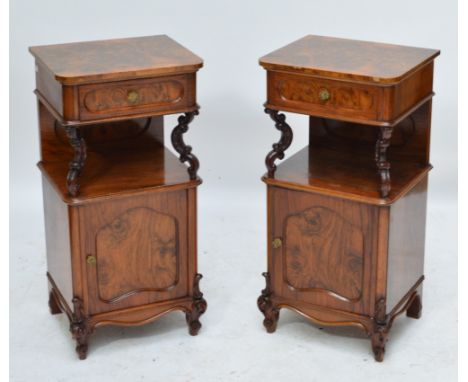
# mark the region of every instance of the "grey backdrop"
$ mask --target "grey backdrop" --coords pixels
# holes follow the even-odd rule
[[[378,370],[380,377],[423,375],[433,380],[454,375],[456,332],[456,254],[457,116],[457,1],[424,0],[362,1],[258,0],[217,1],[13,0],[10,6],[10,75],[11,299],[11,322],[12,375],[17,382],[38,376],[40,380],[78,380],[91,371],[102,380],[113,379],[136,380],[130,370],[139,366],[142,376],[165,376],[172,380],[215,380],[219,377],[229,380],[292,378],[286,371],[294,364],[297,379],[310,377],[314,360],[322,359],[323,381],[353,376],[371,376]],[[426,280],[426,326],[418,323],[389,342],[389,354],[382,368],[372,364],[367,342],[343,335],[325,335],[294,315],[282,314],[278,333],[269,337],[263,331],[255,300],[263,282],[258,274],[266,268],[265,239],[265,188],[259,179],[264,172],[264,157],[279,135],[262,108],[266,90],[264,70],[257,64],[259,57],[307,34],[324,35],[441,49],[435,68],[431,161],[435,167],[430,176]],[[76,363],[64,319],[49,318],[46,307],[45,257],[40,177],[35,165],[39,157],[33,57],[28,53],[27,46],[156,34],[167,34],[203,58],[205,65],[198,74],[198,99],[202,113],[193,123],[187,137],[201,163],[200,175],[205,181],[199,189],[199,237],[200,269],[205,275],[202,286],[207,293],[209,308],[197,343],[187,339],[182,319],[167,318],[146,328],[121,331],[109,329],[92,343],[88,367]],[[289,156],[307,143],[307,117],[287,114],[295,135]],[[157,374],[150,368],[165,358]],[[344,360],[340,369],[335,367],[332,358]],[[175,124],[175,116],[166,120],[168,130]],[[113,372],[97,364],[98,360],[113,367]],[[230,349],[231,357],[223,358],[225,344]],[[177,363],[176,374],[164,369]],[[149,359],[136,357],[144,348]],[[25,358],[33,360],[31,365],[23,367]],[[130,343],[123,350],[120,345],[122,340]],[[157,353],[153,362],[147,351]],[[61,365],[49,369],[46,364]]]

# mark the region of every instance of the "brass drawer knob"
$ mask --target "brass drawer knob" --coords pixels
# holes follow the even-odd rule
[[[274,249],[277,249],[281,247],[282,246],[282,242],[281,238],[276,238],[272,241],[272,245]]]
[[[129,91],[127,95],[127,100],[131,103],[135,103],[139,101],[139,95],[137,91]]]
[[[90,265],[94,266],[96,263],[96,257],[91,255],[89,255],[86,257],[86,261],[88,265]]]
[[[326,101],[330,99],[330,94],[328,90],[326,89],[321,89],[319,93],[319,98],[322,102]]]

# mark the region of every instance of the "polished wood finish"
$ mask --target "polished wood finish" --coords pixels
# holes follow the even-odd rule
[[[195,72],[201,65],[201,60],[166,36],[156,36],[147,38],[71,44],[31,48],[37,67],[37,87],[41,157],[38,165],[42,173],[45,217],[50,310],[52,314],[65,313],[70,321],[70,330],[77,344],[76,350],[80,359],[86,359],[89,337],[96,328],[105,325],[142,325],[175,310],[184,311],[190,335],[196,335],[201,327],[199,317],[206,311],[207,305],[199,286],[202,275],[197,273],[196,216],[196,188],[202,182],[197,173],[199,162],[182,138],[199,109],[196,103]],[[180,158],[164,146],[164,127],[163,114],[184,112],[174,130],[172,142]]]
[[[281,110],[378,126],[393,126],[397,124],[432,97],[433,67],[433,59],[441,53],[436,50],[425,49],[316,36],[307,36],[261,58],[260,63],[267,71],[267,100],[265,106],[270,109]]]
[[[363,41],[320,36],[308,35],[260,58],[260,64],[267,70],[294,72],[322,76],[328,78],[380,83],[393,83],[398,82],[434,59],[441,52],[437,50]]]
[[[202,59],[166,35],[81,42],[62,44],[30,47],[29,50],[36,60],[48,70],[58,82],[69,85],[73,84],[131,79],[156,76],[195,71],[202,67],[203,63]]]
[[[40,100],[63,125],[73,125],[108,120],[127,119],[131,117],[181,113],[198,109],[196,102],[196,71],[203,66],[203,60],[167,36],[162,35],[125,39],[96,41],[31,47],[30,51],[36,59],[36,92]]]
[[[428,173],[432,167],[429,161],[433,60],[439,51],[312,36],[308,36],[262,58],[259,63],[267,69],[267,95],[266,110],[282,133],[280,140],[266,158],[267,173],[261,179],[267,184],[268,236],[268,270],[265,274],[266,286],[258,300],[258,307],[265,317],[264,326],[270,334],[276,330],[281,307],[289,308],[322,325],[352,325],[363,329],[370,338],[375,359],[382,362],[389,333],[395,319],[404,312],[411,318],[421,317],[427,187]],[[276,161],[283,158],[292,140],[292,131],[281,110],[309,114],[309,141],[306,147],[277,166]]]

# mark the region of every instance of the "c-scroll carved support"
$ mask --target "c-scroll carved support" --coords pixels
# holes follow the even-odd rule
[[[381,179],[380,192],[383,198],[387,197],[391,189],[390,167],[391,166],[387,159],[387,150],[390,145],[391,135],[392,137],[393,127],[384,126],[379,128],[379,136],[375,148],[375,159],[378,171]]]
[[[175,149],[180,155],[179,160],[182,162],[188,161],[189,165],[188,171],[191,179],[196,179],[199,166],[199,161],[197,157],[192,153],[192,147],[185,144],[183,138],[183,134],[188,131],[188,126],[193,120],[195,116],[200,113],[196,110],[195,111],[186,113],[178,118],[178,124],[172,132],[171,136],[171,140],[172,144]]]
[[[87,356],[88,346],[88,339],[90,332],[87,324],[87,320],[84,315],[83,308],[83,303],[81,299],[76,297],[72,299],[73,307],[73,313],[71,318],[70,327],[70,331],[73,337],[77,341],[76,351],[78,355],[80,360],[84,360]]]
[[[71,146],[74,150],[74,156],[73,160],[69,163],[69,171],[67,177],[67,187],[68,191],[71,196],[77,196],[79,192],[80,186],[78,180],[84,166],[86,160],[87,152],[86,144],[84,139],[79,128],[74,126],[65,126],[65,130]]]
[[[270,284],[270,276],[268,272],[262,273],[266,280],[266,287],[262,290],[257,302],[258,307],[260,311],[264,314],[265,318],[263,323],[268,333],[272,333],[276,331],[277,324],[279,317],[279,309],[275,306],[271,300],[271,293],[272,295]]]
[[[265,162],[268,172],[268,177],[273,177],[276,169],[276,166],[274,162],[278,159],[284,159],[284,152],[288,149],[292,142],[293,137],[293,133],[291,128],[286,122],[286,116],[276,110],[266,108],[265,111],[271,118],[275,123],[275,127],[281,132],[281,136],[279,142],[272,145],[273,150],[268,153],[266,157]]]
[[[395,319],[400,315],[406,311],[407,316],[414,318],[420,318],[422,307],[420,294],[414,289],[405,297],[405,302],[396,311],[394,310],[387,314],[386,313],[386,301],[383,297],[377,300],[375,305],[374,314],[372,318],[373,326],[369,334],[371,338],[372,348],[376,361],[382,362],[385,354],[385,345],[387,341],[388,335]],[[421,278],[417,285],[425,278],[421,276]]]
[[[375,310],[373,319],[373,330],[371,334],[371,342],[372,348],[374,355],[376,361],[382,362],[384,357],[385,351],[385,347],[387,340],[392,321],[389,321],[386,312],[386,302],[385,298],[381,298],[376,301]]]
[[[207,306],[207,301],[203,298],[203,294],[199,288],[199,283],[203,276],[200,274],[196,274],[194,279],[193,290],[193,298],[192,305],[190,310],[186,312],[186,320],[189,327],[189,333],[193,336],[197,335],[202,325],[199,320],[199,318],[202,314],[206,312]]]

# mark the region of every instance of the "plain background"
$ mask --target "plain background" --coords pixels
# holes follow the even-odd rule
[[[359,380],[363,378],[450,381],[456,378],[457,302],[457,5],[455,1],[309,1],[104,1],[14,0],[10,6],[10,349],[11,380],[16,381],[157,381],[163,379],[173,381],[234,381],[273,380],[310,381]],[[264,172],[264,157],[279,136],[272,123],[262,110],[266,88],[264,71],[258,64],[258,57],[308,34],[324,35],[441,49],[435,68],[431,160],[435,168],[430,174],[426,250],[426,274],[423,317],[418,321],[400,318],[392,329],[384,364],[373,362],[369,341],[358,332],[346,329],[320,329],[297,315],[283,310],[277,332],[273,336],[265,333],[255,303],[263,283],[260,273],[266,269],[266,232],[265,187],[259,179]],[[92,336],[88,361],[77,362],[64,317],[50,316],[47,307],[45,250],[40,177],[35,164],[39,157],[33,61],[27,46],[99,39],[167,34],[203,58],[206,64],[198,74],[198,100],[202,109],[185,138],[201,161],[200,175],[205,181],[199,189],[199,271],[205,275],[201,285],[209,304],[208,312],[202,317],[203,328],[198,337],[189,337],[182,314],[175,313],[142,328],[104,328]],[[307,117],[287,114],[295,135],[287,157],[307,143]],[[175,125],[175,117],[165,118],[168,131]]]

